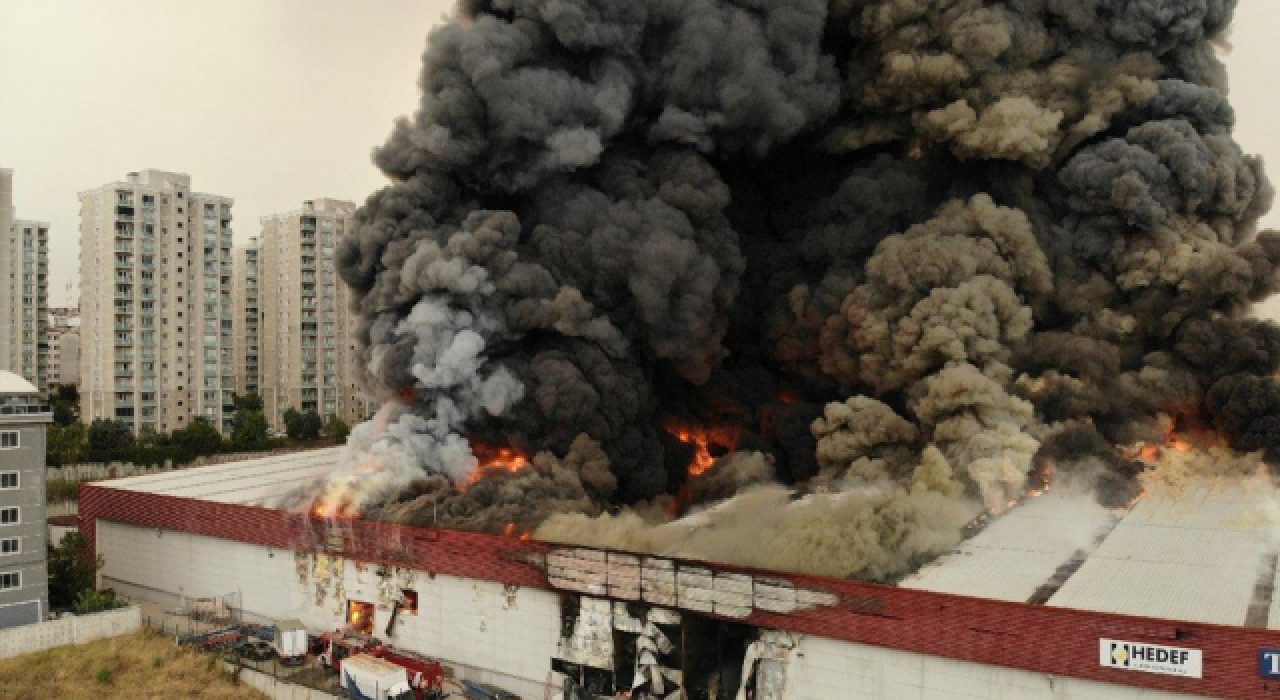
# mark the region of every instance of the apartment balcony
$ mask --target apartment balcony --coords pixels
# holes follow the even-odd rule
[[[116,211],[116,219],[120,221],[134,221],[135,211],[132,206],[117,206]]]
[[[123,242],[117,241],[115,245],[115,251],[125,253],[132,253],[134,249],[132,242]]]
[[[114,390],[118,392],[130,392],[134,390],[135,386],[132,381],[118,381],[115,384]]]
[[[131,396],[126,398],[116,397],[115,404],[116,407],[132,407],[134,404],[133,397]]]

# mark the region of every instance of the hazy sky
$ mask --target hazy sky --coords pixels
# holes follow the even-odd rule
[[[52,222],[50,303],[60,305],[75,298],[65,291],[77,278],[77,192],[120,179],[129,171],[156,168],[190,173],[195,190],[233,196],[237,243],[257,233],[259,216],[297,208],[304,199],[332,197],[361,201],[384,180],[368,160],[371,149],[385,138],[395,117],[412,112],[417,101],[416,79],[427,32],[453,5],[443,0],[0,0],[0,166],[15,169],[15,205],[19,217]],[[1273,58],[1280,27],[1280,1],[1241,0],[1227,60],[1239,125],[1236,135],[1246,150],[1268,157],[1274,179],[1280,182],[1280,70]],[[1280,228],[1280,211],[1273,211],[1264,223]]]

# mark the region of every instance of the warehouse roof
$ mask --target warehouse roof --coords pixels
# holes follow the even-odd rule
[[[1275,507],[1266,488],[1253,488],[1253,482],[1216,483],[1196,482],[1168,493],[1149,494],[1132,508],[1113,513],[1096,506],[1088,496],[1051,494],[1019,507],[970,540],[902,583],[903,587],[1086,610],[1225,625],[1280,628],[1280,605],[1275,601],[1278,519],[1270,516]]]
[[[247,505],[268,505],[276,498],[332,469],[341,451],[339,447],[284,454],[203,467],[177,470],[101,482],[99,486],[116,489],[191,498],[222,503],[233,503]]]

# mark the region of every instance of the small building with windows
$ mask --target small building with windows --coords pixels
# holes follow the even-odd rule
[[[46,428],[52,421],[52,411],[35,386],[12,372],[0,371],[0,629],[39,622],[48,612],[47,551],[45,513]]]

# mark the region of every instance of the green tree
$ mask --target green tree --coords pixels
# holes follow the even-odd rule
[[[324,426],[324,422],[316,411],[308,410],[302,414],[302,425],[301,430],[303,439],[309,441],[314,441],[319,439]]]
[[[105,419],[95,419],[88,428],[88,442],[90,450],[101,451],[107,451],[129,447],[133,442],[133,436],[130,428],[127,424],[113,420]]]
[[[141,447],[154,447],[163,446],[168,443],[168,437],[158,432],[152,426],[144,424],[140,429],[136,440],[136,444]]]
[[[243,413],[262,412],[264,409],[264,402],[261,396],[255,393],[251,393],[243,396],[234,396],[233,401],[236,413]]]
[[[340,444],[345,442],[350,432],[350,427],[344,421],[334,414],[330,414],[324,426],[324,434],[326,439],[335,444]]]
[[[69,426],[79,421],[79,399],[77,386],[71,385],[60,385],[51,397],[54,411],[54,423],[63,426]]]
[[[291,407],[284,412],[283,420],[287,437],[292,441],[296,441],[302,439],[303,429],[303,422],[301,413]]]
[[[82,423],[74,422],[68,425],[55,423],[48,428],[47,437],[47,460],[50,466],[65,466],[79,462],[87,446],[87,432],[85,427]]]
[[[203,416],[197,416],[183,429],[171,434],[171,443],[181,452],[193,457],[217,454],[222,449],[222,437],[218,430]]]
[[[231,438],[233,448],[240,451],[260,449],[268,445],[268,424],[265,414],[261,410],[242,412],[238,408],[234,418],[234,426]]]
[[[87,541],[79,532],[73,531],[66,534],[57,546],[49,545],[48,564],[49,583],[48,588],[50,607],[57,609],[68,609],[74,606],[77,598],[82,591],[94,589],[97,571],[103,566],[101,558],[96,559],[90,555]]]
[[[115,591],[109,590],[98,591],[90,588],[79,591],[73,604],[73,611],[78,615],[85,615],[114,609],[122,607],[122,603],[116,599]]]

